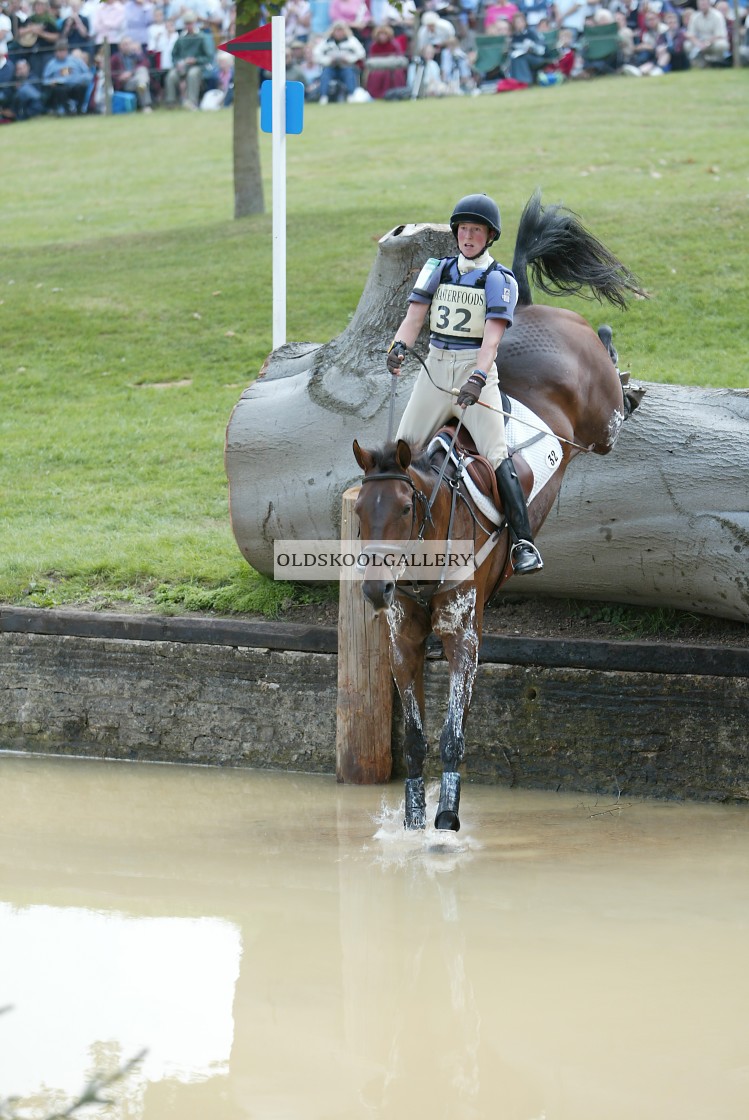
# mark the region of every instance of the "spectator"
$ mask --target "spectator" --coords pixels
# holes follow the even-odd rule
[[[80,11],[81,13],[87,20],[92,39],[93,39],[94,13],[99,4],[99,0],[82,0]]]
[[[569,29],[560,29],[557,35],[557,45],[558,57],[554,64],[554,68],[562,74],[563,78],[571,78],[576,71],[579,61],[575,48],[575,34]]]
[[[5,45],[6,50],[6,54],[9,52],[11,43],[13,39],[13,25],[10,16],[4,6],[0,11],[0,52]]]
[[[659,34],[656,44],[656,58],[657,64],[664,72],[683,71],[690,68],[690,61],[687,51],[686,34],[681,22],[680,14],[674,10],[669,10],[664,13],[665,29]]]
[[[453,39],[456,35],[455,27],[449,20],[441,17],[436,12],[428,11],[422,15],[420,25],[415,38],[415,48],[418,53],[422,53],[425,46],[434,47],[435,57],[438,61],[442,49],[449,40]]]
[[[615,20],[617,27],[617,38],[619,63],[620,67],[631,63],[634,55],[635,47],[635,37],[634,30],[628,25],[626,13],[622,9],[615,11]]]
[[[648,9],[645,13],[643,30],[635,36],[635,48],[631,62],[622,66],[623,73],[633,76],[652,76],[661,75],[664,71],[657,65],[656,48],[658,39],[665,27],[660,21],[659,13],[652,9]]]
[[[513,15],[519,10],[518,6],[514,3],[497,3],[488,5],[484,11],[484,31],[488,34],[499,34],[502,33],[494,30],[494,26],[498,20],[504,20],[509,25]]]
[[[199,109],[206,111],[216,111],[233,103],[234,83],[234,75],[233,56],[220,50],[216,56],[209,83],[201,98]]]
[[[619,49],[618,30],[614,14],[606,8],[600,8],[590,17],[586,17],[586,25],[590,24],[593,27],[608,27],[612,34],[616,33],[616,38],[612,40],[612,45],[610,53],[604,56],[591,59],[587,56],[587,45],[584,35],[582,42],[582,68],[577,76],[583,78],[614,75],[620,69],[622,62],[621,54]],[[630,30],[630,35],[634,45],[634,35]]]
[[[312,19],[310,31],[310,37],[321,38],[326,35],[331,23],[328,10],[329,6],[327,0],[317,0],[312,6]]]
[[[511,34],[509,50],[509,58],[506,77],[513,82],[528,86],[533,85],[536,73],[546,65],[546,47],[543,37],[533,28],[528,27],[525,15],[518,11],[511,19]]]
[[[224,27],[225,15],[223,7],[220,0],[190,0],[182,10],[182,22],[184,28],[185,12],[190,11],[194,14],[195,20],[203,34],[209,38],[209,45],[213,47],[213,54],[215,54],[215,48],[222,39],[221,34]]]
[[[549,9],[549,5],[546,0],[520,0],[519,5],[519,10],[525,15],[528,26],[537,28],[541,21],[548,19]]]
[[[179,36],[172,19],[165,19],[163,8],[156,7],[153,13],[153,21],[150,26],[147,44],[147,50],[152,68],[159,72],[160,76],[172,68],[172,49]]]
[[[149,31],[153,18],[154,7],[149,0],[125,0],[124,7],[124,18],[122,40],[126,37],[136,43],[143,50],[147,49]]]
[[[107,107],[106,102],[106,83],[107,75],[105,71],[105,48],[100,46],[94,57],[94,66],[93,87],[87,109],[96,113],[104,113]],[[113,91],[110,80],[109,90],[110,98]]]
[[[409,65],[407,73],[407,85],[413,97],[425,97],[443,96],[447,91],[441,75],[440,64],[436,61],[434,45],[427,43],[415,57]]]
[[[511,34],[511,22],[503,17],[498,17],[487,27],[485,33],[494,36],[504,36],[509,37]]]
[[[722,14],[726,23],[727,35],[729,45],[733,43],[734,18],[733,8],[729,5],[728,0],[715,0],[715,9]]]
[[[127,35],[121,39],[119,51],[111,59],[111,75],[113,88],[117,91],[135,92],[140,110],[150,113],[152,109],[152,101],[150,89],[150,75],[148,58],[138,43]]]
[[[173,66],[165,76],[165,103],[167,107],[174,107],[180,97],[183,107],[192,110],[199,108],[201,90],[206,70],[211,68],[213,61],[213,51],[207,36],[197,29],[196,16],[191,9],[183,14],[185,29],[183,34],[179,36],[172,49]]]
[[[452,94],[470,94],[477,88],[473,73],[472,63],[467,52],[463,49],[458,38],[454,36],[445,43],[441,53],[440,64],[441,76],[448,92]]]
[[[44,101],[39,81],[31,70],[28,60],[24,58],[20,58],[15,61],[15,91],[12,103],[13,112],[17,121],[27,120],[44,113]]]
[[[320,81],[320,94],[319,103],[323,105],[328,103],[333,83],[344,90],[349,99],[359,86],[359,71],[356,66],[365,58],[365,51],[361,43],[344,21],[340,20],[333,24],[327,37],[315,46],[314,57],[322,69]]]
[[[101,46],[106,40],[109,44],[112,53],[117,50],[124,31],[125,7],[123,0],[100,0],[99,4],[93,14],[92,31],[96,47]]]
[[[305,86],[305,96],[306,94],[306,75],[303,67],[305,44],[301,41],[293,41],[287,43],[286,50],[286,80],[300,82]]]
[[[366,36],[372,22],[370,13],[365,0],[330,0],[328,13],[331,23],[342,22],[360,39]]]
[[[0,117],[7,119],[12,113],[12,104],[15,92],[15,67],[13,62],[9,60],[6,46],[4,42],[0,42]]]
[[[580,38],[584,29],[586,16],[589,12],[589,7],[585,0],[556,0],[555,7],[558,27],[572,30],[575,34],[575,42]]]
[[[280,12],[285,18],[285,31],[287,44],[296,41],[304,43],[308,40],[311,31],[312,17],[312,8],[310,0],[287,0]]]
[[[722,13],[711,6],[710,0],[697,0],[697,9],[689,19],[686,34],[687,47],[691,64],[699,69],[709,65],[720,65],[725,61],[729,51],[729,44],[726,23]]]
[[[391,89],[406,88],[406,66],[404,62],[399,66],[393,64],[403,57],[402,50],[395,41],[393,28],[387,23],[375,28],[368,54],[368,59],[381,63],[382,68],[374,68],[369,71],[366,88],[371,97],[375,99],[383,98]]]
[[[46,64],[43,75],[43,85],[47,95],[49,109],[60,116],[82,113],[86,94],[92,78],[92,71],[77,57],[70,54],[67,40],[60,38],[55,45],[54,55]]]
[[[10,16],[15,22],[14,38],[16,46],[13,52],[14,62],[23,57],[29,64],[31,72],[37,79],[41,79],[46,64],[49,59],[60,36],[56,19],[45,0],[33,0],[31,13],[27,16],[20,7]]]
[[[68,15],[61,22],[60,33],[67,40],[71,50],[84,49],[90,61],[94,50],[94,44],[90,28],[89,18],[81,13],[81,0],[70,0]]]
[[[312,38],[302,45],[300,50],[293,50],[294,61],[298,66],[305,88],[305,98],[311,101],[318,101],[320,96],[320,83],[322,72],[322,68],[314,57],[314,51],[318,40]]]

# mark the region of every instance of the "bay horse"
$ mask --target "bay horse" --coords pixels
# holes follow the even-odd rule
[[[423,771],[428,745],[424,730],[424,661],[430,632],[440,638],[449,668],[449,699],[440,737],[442,776],[435,828],[459,830],[460,775],[457,770],[465,754],[465,728],[477,671],[484,605],[511,575],[509,531],[501,515],[493,525],[469,490],[464,466],[465,447],[454,462],[446,463],[447,441],[432,450],[400,441],[367,451],[354,440],[353,453],[365,476],[355,507],[362,541],[472,540],[476,551],[475,576],[459,584],[403,582],[391,570],[365,574],[361,590],[376,613],[387,612],[391,668],[401,698],[405,728],[404,752],[407,769],[404,824],[407,829],[426,828],[426,805]],[[529,514],[534,537],[557,498],[568,463],[582,451],[608,455],[633,404],[625,395],[608,326],[596,332],[582,316],[563,308],[533,304],[528,269],[538,287],[547,294],[578,293],[625,308],[631,295],[645,296],[635,276],[583,226],[577,215],[561,205],[542,206],[538,190],[526,204],[519,224],[512,266],[520,291],[513,327],[503,336],[497,359],[501,389],[525,407],[555,435],[558,465],[529,500]],[[533,478],[515,441],[513,463],[530,494]],[[497,494],[493,503],[501,514]]]

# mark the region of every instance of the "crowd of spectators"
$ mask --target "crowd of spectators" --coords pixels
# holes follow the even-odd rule
[[[165,4],[147,0],[2,0],[0,7],[0,122],[22,121],[44,114],[65,116],[99,112],[137,109],[147,114],[156,106],[197,109],[203,104],[214,108],[231,104],[233,93],[233,59],[216,47],[233,34],[236,7],[228,0],[171,0]]]
[[[287,41],[287,78],[303,83],[307,100],[321,103],[500,92],[610,74],[655,76],[696,67],[731,65],[735,12],[738,16],[742,60],[749,64],[749,19],[745,0],[629,0],[405,0],[396,5],[387,0],[287,0],[283,7]],[[129,109],[151,112],[154,107],[219,108],[232,104],[234,58],[216,48],[235,34],[236,10],[229,0],[0,0],[0,122],[18,121],[49,113],[61,116]],[[591,52],[594,29],[609,46]],[[501,52],[486,56],[486,44],[501,44]]]

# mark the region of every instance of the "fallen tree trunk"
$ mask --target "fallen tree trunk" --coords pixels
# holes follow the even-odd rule
[[[557,504],[548,516],[539,540],[547,567],[532,579],[513,579],[507,587],[512,594],[601,600],[692,611],[749,622],[749,513],[747,501],[749,466],[749,390],[725,390],[649,384],[642,403],[625,425],[610,456],[584,455],[570,465]],[[327,344],[289,344],[274,351],[236,406],[228,425],[225,454],[233,532],[243,555],[257,571],[272,575],[274,539],[338,539],[342,494],[361,478],[350,447],[354,437],[365,447],[383,443],[387,434],[391,382],[384,365],[385,349],[403,317],[408,293],[426,257],[447,255],[453,248],[448,227],[412,225],[395,229],[380,240],[378,255],[354,317],[342,334]],[[411,357],[398,383],[395,423],[402,413],[419,367]],[[426,335],[416,347],[426,353]]]

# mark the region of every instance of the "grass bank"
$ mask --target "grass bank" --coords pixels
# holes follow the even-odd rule
[[[0,312],[0,600],[8,602],[159,605],[160,609],[279,610],[291,590],[262,581],[242,561],[230,532],[222,455],[224,432],[232,407],[271,349],[271,213],[236,222],[233,215],[230,111],[215,114],[157,113],[110,118],[44,119],[2,129]],[[567,203],[639,276],[653,297],[624,314],[610,313],[622,366],[645,380],[734,387],[746,385],[749,250],[745,148],[746,70],[696,73],[640,82],[617,78],[497,97],[307,108],[303,134],[288,139],[288,338],[323,342],[339,333],[354,311],[384,232],[403,221],[445,221],[457,195],[482,188],[501,200],[504,231],[497,256],[508,261],[521,208],[537,185],[546,200]],[[266,200],[270,212],[270,137],[262,137]],[[591,305],[568,299],[566,305],[591,315]]]

